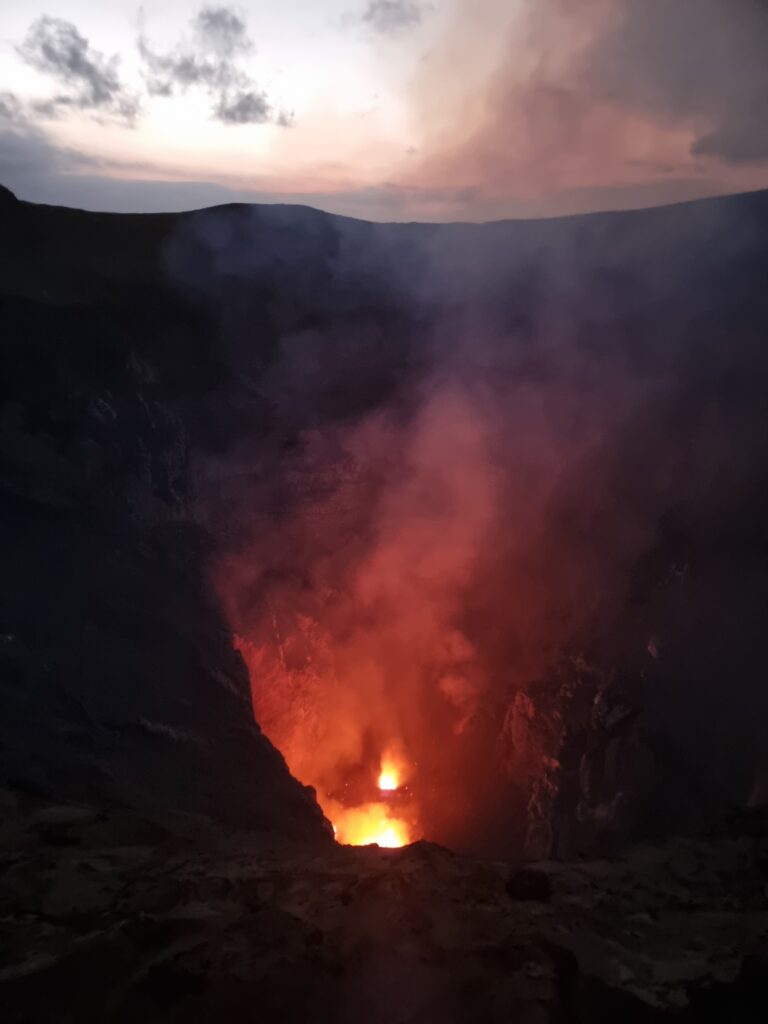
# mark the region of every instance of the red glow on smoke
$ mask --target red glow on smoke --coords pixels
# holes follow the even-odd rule
[[[327,438],[309,438],[304,468],[308,500],[271,538],[272,548],[251,543],[220,567],[219,579],[251,676],[255,716],[297,778],[313,787],[341,842],[397,846],[424,836],[437,806],[451,813],[451,778],[461,760],[457,750],[486,682],[473,645],[460,624],[463,597],[493,519],[496,495],[483,421],[469,401],[458,393],[442,393],[426,404],[407,435],[381,417],[370,419],[342,440],[343,451],[327,452]],[[313,494],[314,463],[334,465],[334,484],[322,495]],[[263,597],[254,614],[243,615],[242,594],[255,586],[263,585]],[[276,552],[293,563],[290,572],[266,571]]]

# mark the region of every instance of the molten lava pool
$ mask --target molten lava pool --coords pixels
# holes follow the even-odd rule
[[[365,845],[376,844],[382,847],[393,848],[401,847],[410,843],[409,828],[405,822],[390,816],[388,808],[384,804],[374,803],[362,807],[334,810],[334,832],[339,843],[350,845]]]
[[[376,844],[382,847],[395,848],[401,847],[413,841],[413,828],[404,814],[408,801],[408,794],[403,784],[403,771],[390,759],[384,759],[381,764],[376,784],[383,798],[349,807],[333,799],[324,800],[319,796],[321,806],[332,822],[337,840],[345,845],[365,845]]]

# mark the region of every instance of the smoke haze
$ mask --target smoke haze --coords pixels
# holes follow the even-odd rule
[[[198,217],[193,233],[229,290],[237,279],[257,280],[271,294],[269,321],[229,320],[223,334],[239,377],[237,436],[202,464],[201,499],[223,548],[216,578],[251,671],[256,715],[300,779],[315,786],[325,807],[366,801],[381,759],[394,748],[409,776],[412,829],[447,842],[508,849],[521,822],[522,780],[505,773],[504,720],[517,692],[531,692],[569,658],[593,665],[605,682],[623,677],[649,715],[651,732],[675,737],[681,779],[695,777],[703,795],[717,782],[728,800],[745,799],[760,760],[753,714],[765,700],[754,679],[763,571],[750,555],[760,532],[762,468],[768,457],[756,389],[766,373],[765,356],[740,300],[764,257],[750,199],[618,217],[454,228],[377,228],[298,210],[253,211],[248,229],[227,230],[225,212]],[[726,751],[711,730],[726,717],[731,725]],[[298,309],[282,305],[287,295],[301,296]]]
[[[506,200],[526,200],[544,213],[556,198],[559,212],[577,211],[598,185],[603,192],[602,206],[612,206],[622,191],[635,206],[717,191],[717,179],[748,182],[748,166],[768,160],[764,111],[768,88],[764,54],[768,36],[768,10],[763,3],[686,0],[671,5],[660,0],[588,0],[577,5],[560,0],[525,0],[515,5],[483,0],[458,4],[453,21],[423,61],[413,85],[411,102],[424,138],[406,182],[444,193],[446,203],[484,204],[489,216],[499,215]]]

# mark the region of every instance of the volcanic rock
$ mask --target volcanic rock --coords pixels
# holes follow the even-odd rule
[[[768,907],[758,861],[768,855],[766,841],[727,833],[705,841],[678,840],[632,848],[619,860],[531,865],[512,874],[505,863],[473,860],[426,846],[397,850],[339,847],[312,854],[295,842],[240,833],[224,842],[211,829],[141,845],[112,845],[109,816],[97,838],[86,823],[74,826],[76,843],[67,847],[35,846],[6,853],[0,883],[0,998],[8,1024],[54,1021],[215,1021],[255,1012],[266,1022],[352,1022],[363,1018],[375,1024],[468,1024],[475,1021],[672,1021],[760,1021],[768,1009],[764,969],[768,946]]]
[[[529,868],[517,869],[506,882],[506,892],[513,900],[546,902],[550,899],[552,892],[550,877],[544,872]]]
[[[121,808],[141,809],[131,820],[143,835],[185,815],[216,822],[222,827],[248,827],[302,836],[310,843],[332,843],[331,831],[310,792],[290,776],[282,758],[252,720],[249,678],[209,586],[207,561],[211,541],[192,510],[188,428],[180,411],[179,391],[194,389],[183,369],[164,379],[158,365],[164,358],[159,348],[149,355],[142,342],[145,331],[173,334],[172,320],[185,317],[185,306],[169,296],[159,310],[139,281],[121,292],[130,270],[104,254],[103,274],[88,260],[84,276],[76,254],[88,248],[66,237],[68,223],[82,215],[17,203],[6,214],[0,250],[0,325],[4,358],[0,420],[0,523],[4,539],[0,590],[0,785],[32,812],[29,828],[63,844],[80,816]],[[127,320],[144,305],[144,326]]]

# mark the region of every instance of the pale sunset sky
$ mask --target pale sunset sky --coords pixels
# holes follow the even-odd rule
[[[111,0],[5,0],[0,9],[0,182],[30,201],[121,211],[180,210],[232,201],[306,203],[327,210],[375,220],[487,220],[653,205],[700,196],[768,187],[768,4],[755,0],[288,0],[230,5],[179,0]]]

